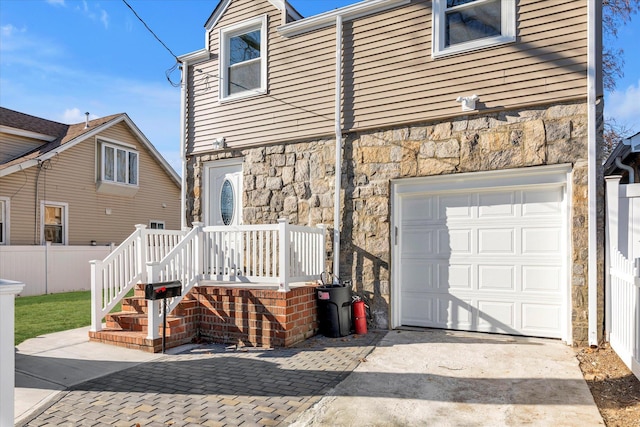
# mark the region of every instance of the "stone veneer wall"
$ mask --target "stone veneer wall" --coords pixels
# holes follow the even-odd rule
[[[356,132],[347,134],[344,142],[342,187],[341,276],[352,278],[355,289],[369,300],[375,326],[386,329],[389,325],[390,273],[390,179],[568,163],[573,164],[570,233],[572,237],[570,278],[572,305],[573,339],[577,345],[588,341],[588,310],[587,267],[588,263],[587,202],[587,104],[581,102],[459,117],[448,121],[429,122],[379,130]],[[293,223],[313,226],[319,223],[333,225],[335,139],[323,139],[194,155],[190,157],[188,167],[188,213],[192,221],[201,221],[201,190],[204,162],[234,157],[244,157],[243,172],[244,178],[243,215],[245,224],[275,223],[279,217],[287,218]],[[603,285],[599,284],[599,326],[603,315]],[[331,231],[329,229],[327,247],[327,269],[331,269]],[[598,240],[602,241],[604,234],[603,215],[599,215]],[[602,197],[598,197],[598,212],[603,212]],[[598,268],[602,269],[602,255],[598,256]],[[599,185],[599,195],[604,185]]]

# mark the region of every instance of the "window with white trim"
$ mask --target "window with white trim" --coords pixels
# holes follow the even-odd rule
[[[240,23],[220,30],[220,87],[219,96],[220,100],[232,99],[266,93],[267,55],[267,20],[266,15],[261,17]]]
[[[515,41],[516,29],[516,0],[433,0],[433,26],[432,55],[435,57],[478,49]]]
[[[155,229],[164,230],[165,228],[165,222],[163,221],[151,220],[150,223],[150,229]]]
[[[47,202],[43,201],[41,204],[41,219],[42,243],[49,242],[56,244],[66,245],[68,241],[68,205],[65,203]]]
[[[0,198],[0,245],[5,245],[9,244],[9,235],[8,237],[9,229],[8,223],[9,213],[9,198]]]
[[[103,181],[123,185],[138,186],[138,177],[139,157],[138,152],[130,148],[102,142],[101,145],[101,170],[100,179]]]

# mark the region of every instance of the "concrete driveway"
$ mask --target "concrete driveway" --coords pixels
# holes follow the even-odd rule
[[[436,330],[404,330],[389,332],[351,375],[292,425],[299,426],[403,426],[411,425],[450,426],[600,426],[604,424],[580,370],[573,350],[561,342],[552,340]]]

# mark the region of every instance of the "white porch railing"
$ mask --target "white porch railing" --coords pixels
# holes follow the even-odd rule
[[[146,281],[146,271],[145,266],[148,261],[159,261],[178,244],[185,232],[166,230],[147,230],[146,225],[138,224],[135,232],[124,241],[110,254],[103,260],[91,260],[92,321],[91,330],[95,332],[101,330],[102,320],[129,291],[136,283],[142,283]]]
[[[611,318],[610,344],[615,351],[628,367],[633,371],[634,375],[640,379],[640,258],[636,259],[635,263],[625,257],[619,251],[615,251],[611,256],[610,278]]]
[[[280,220],[276,225],[247,225],[228,227],[203,227],[201,223],[194,223],[194,227],[188,233],[153,230],[156,234],[152,235],[142,226],[104,261],[92,261],[92,331],[101,331],[101,320],[136,283],[153,283],[178,280],[182,283],[182,296],[186,295],[200,280],[207,280],[271,284],[277,284],[279,291],[288,292],[290,283],[316,280],[324,269],[326,227],[320,225],[316,228],[292,225],[286,220]],[[148,301],[148,338],[158,338],[162,304],[156,301]],[[168,301],[168,312],[172,311],[183,297],[177,297]]]

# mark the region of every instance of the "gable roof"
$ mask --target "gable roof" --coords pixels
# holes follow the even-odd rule
[[[45,141],[42,145],[31,151],[0,165],[0,177],[34,166],[40,162],[51,158],[83,141],[88,139],[119,123],[124,122],[131,130],[138,139],[150,152],[152,156],[175,182],[179,187],[182,181],[174,170],[133,122],[126,113],[115,114],[92,120],[87,123],[83,122],[76,124],[68,125],[29,115],[5,108],[0,106],[0,131],[16,134],[32,133],[44,137],[39,139]]]
[[[232,0],[221,0],[216,7],[208,19],[205,24],[205,28],[207,32],[211,30],[218,22],[229,6]],[[292,17],[296,20],[304,17],[291,6],[290,6],[286,0],[268,0],[275,8]]]
[[[619,157],[623,164],[629,158],[637,158],[640,154],[633,153],[631,145],[633,140],[637,140],[640,139],[640,131],[634,135],[619,142],[609,156],[603,166],[605,175],[611,175],[616,173],[620,170],[615,163],[616,159]]]

